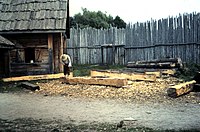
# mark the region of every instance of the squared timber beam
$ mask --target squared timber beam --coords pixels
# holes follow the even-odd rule
[[[84,77],[71,77],[67,78],[63,77],[61,78],[60,78],[63,83],[74,84],[80,84],[95,85],[102,85],[109,86],[120,87],[128,85],[128,83],[127,79],[121,78],[100,78]]]
[[[123,78],[131,80],[146,81],[152,81],[152,82],[156,81],[156,75],[148,74],[149,75],[145,74],[140,74],[130,73],[126,73],[114,71],[105,71],[107,70],[102,71],[104,70],[100,71],[92,70],[91,72],[91,76],[93,77],[98,76],[96,77],[101,76],[105,76],[113,78]]]

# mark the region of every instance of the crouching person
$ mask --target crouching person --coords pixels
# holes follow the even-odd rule
[[[72,64],[70,56],[66,54],[62,54],[64,55],[61,55],[60,60],[63,65],[64,71],[64,76],[66,77],[70,75],[70,69],[72,66]]]

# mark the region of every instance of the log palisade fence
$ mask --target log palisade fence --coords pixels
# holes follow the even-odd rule
[[[185,14],[175,17],[170,17],[165,19],[155,20],[148,21],[144,23],[140,23],[130,24],[124,29],[111,28],[109,29],[97,29],[91,28],[79,29],[71,28],[71,37],[68,41],[67,47],[66,49],[73,59],[73,63],[78,64],[95,64],[99,63],[114,64],[126,65],[130,61],[148,60],[157,59],[168,57],[180,57],[184,62],[191,63],[200,63],[200,13],[193,13],[189,14]]]

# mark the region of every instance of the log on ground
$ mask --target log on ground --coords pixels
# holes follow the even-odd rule
[[[95,85],[102,85],[109,86],[120,87],[128,85],[128,83],[127,79],[121,78],[100,78],[84,77],[79,77],[63,78],[64,77],[60,78],[63,83],[74,84],[80,84]]]
[[[27,82],[22,82],[20,85],[20,86],[25,88],[31,90],[31,91],[40,90],[40,87],[37,85]]]
[[[132,64],[130,63],[126,66],[129,68],[159,68],[166,69],[177,68],[177,65],[175,63],[167,62],[165,63],[155,63],[141,64]]]
[[[141,61],[132,62],[128,62],[127,67],[130,68],[181,68],[183,67],[182,60],[179,58],[165,58],[161,59],[157,59],[153,60]]]
[[[187,82],[176,85],[171,87],[167,89],[167,95],[170,97],[174,97],[172,98],[178,97],[182,95],[186,94],[192,91],[193,91],[193,87],[196,83],[196,81],[194,80]]]
[[[181,58],[161,58],[163,59],[158,59],[143,61],[129,62],[130,63],[142,64],[149,63],[162,63],[169,62],[182,64],[182,62]]]
[[[23,76],[17,77],[3,78],[2,80],[5,82],[10,82],[21,81],[25,81],[38,80],[53,79],[58,79],[63,76],[64,76],[63,73],[59,73],[57,74],[53,74],[39,75],[35,75]],[[73,76],[73,73],[70,73],[70,76]]]
[[[156,75],[149,74],[147,75],[148,74],[136,73],[126,73],[115,71],[108,71],[104,70],[98,71],[92,70],[90,74],[91,74],[92,77],[99,76],[104,76],[112,78],[123,78],[131,80],[142,81],[152,81],[152,82],[156,81]]]

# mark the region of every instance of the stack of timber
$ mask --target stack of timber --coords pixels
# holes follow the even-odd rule
[[[171,97],[175,98],[180,96],[183,95],[187,94],[193,91],[195,92],[199,92],[200,90],[200,72],[198,72],[193,79],[194,79],[194,80],[186,82],[173,86],[171,86],[171,87],[167,89],[167,94],[170,98]]]
[[[128,62],[127,67],[127,69],[137,72],[142,72],[146,74],[147,75],[155,74],[157,78],[158,77],[161,77],[163,75],[174,75],[178,69],[182,68],[183,66],[183,64],[180,58],[165,58],[163,59],[159,59],[144,61]]]
[[[162,69],[168,69],[177,68],[181,68],[183,66],[182,63],[181,59],[179,58],[165,58],[163,59],[158,59],[146,61],[140,61],[132,62],[128,62],[127,67],[130,68],[147,68]]]
[[[95,85],[103,85],[107,86],[122,87],[128,85],[128,83],[127,79],[121,78],[117,78],[97,77],[93,78],[95,77],[72,77],[64,78],[66,77],[62,77],[60,78],[61,82],[69,84],[80,84]]]
[[[148,81],[152,82],[156,81],[156,75],[152,74],[138,73],[125,72],[119,71],[103,70],[92,70],[90,74],[91,74],[91,77],[104,77],[117,78],[115,77],[120,78],[124,78],[129,80],[140,81]]]

